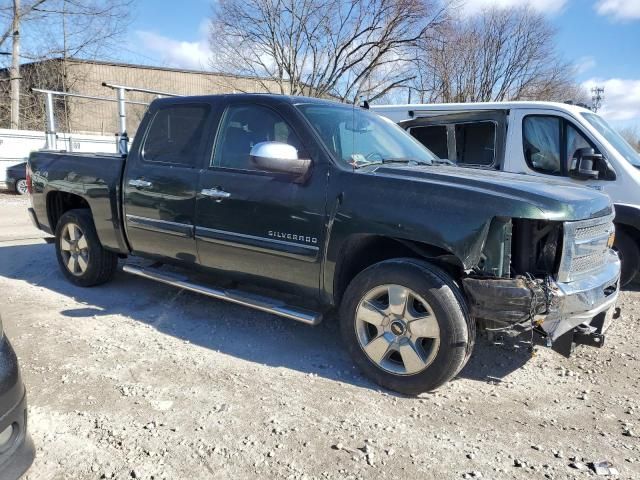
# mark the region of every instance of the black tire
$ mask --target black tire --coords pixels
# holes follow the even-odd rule
[[[93,220],[90,211],[86,209],[74,209],[63,214],[56,227],[55,237],[56,255],[61,271],[70,282],[81,287],[90,287],[104,283],[112,279],[117,267],[118,255],[103,248],[98,238]],[[83,250],[83,261],[86,266],[84,272],[80,267],[76,273],[72,273],[64,257],[70,254],[68,250],[63,251],[62,245],[64,241],[65,229],[73,227],[73,225],[77,226],[86,240],[86,246]]]
[[[442,270],[426,262],[408,258],[401,258],[384,261],[369,267],[357,275],[351,282],[347,288],[340,306],[340,326],[343,339],[352,358],[365,375],[381,386],[404,394],[415,395],[436,389],[456,376],[466,363],[471,354],[475,339],[475,324],[469,315],[463,295],[448,274]],[[422,370],[412,374],[399,374],[390,372],[372,360],[365,352],[361,344],[357,327],[357,314],[361,301],[377,289],[388,285],[401,286],[409,289],[425,300],[435,316],[439,330],[439,346],[430,363]]]
[[[26,179],[17,179],[15,183],[15,191],[16,193],[21,195],[25,195],[28,193]]]
[[[640,267],[640,248],[636,239],[623,228],[617,227],[614,244],[613,248],[617,251],[621,261],[621,270],[620,283],[621,287],[628,285],[636,276]]]

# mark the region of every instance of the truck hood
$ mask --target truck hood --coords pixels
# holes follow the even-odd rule
[[[452,166],[415,166],[400,164],[378,166],[368,172],[374,175],[392,177],[409,181],[436,184],[460,191],[458,194],[451,192],[452,195],[464,195],[464,191],[473,191],[476,195],[480,193],[499,202],[509,202],[524,203],[538,208],[542,214],[542,218],[549,220],[568,221],[580,220],[608,215],[612,212],[612,205],[608,196],[588,187],[570,185],[556,180],[522,174],[518,174]]]

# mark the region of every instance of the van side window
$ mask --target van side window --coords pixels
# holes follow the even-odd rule
[[[259,170],[250,162],[250,150],[258,143],[270,141],[286,143],[296,148],[300,154],[302,147],[297,135],[292,131],[284,119],[276,112],[266,107],[258,105],[232,105],[226,111],[219,131],[212,162],[212,166],[243,170]]]
[[[170,164],[188,167],[196,166],[197,157],[203,137],[203,131],[209,112],[209,105],[174,105],[158,110],[155,114],[147,131],[143,147],[142,154],[144,161]]]
[[[525,159],[530,168],[537,171],[549,174],[558,175],[562,174],[561,161],[561,122],[560,118],[551,116],[526,116],[523,122],[523,146]]]
[[[455,125],[456,147],[457,156],[456,163],[463,165],[469,165],[490,166],[494,164],[495,157],[496,128],[495,123],[488,121],[459,124]]]
[[[435,125],[433,126],[419,126],[410,128],[410,134],[437,156],[442,159],[448,159],[449,157],[447,142],[447,127],[444,125]]]

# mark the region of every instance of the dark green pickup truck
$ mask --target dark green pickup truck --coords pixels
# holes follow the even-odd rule
[[[614,237],[612,205],[607,197],[589,189],[504,173],[491,174],[447,166],[391,122],[361,108],[316,99],[268,95],[231,95],[160,99],[153,102],[141,124],[128,156],[92,155],[44,151],[31,154],[28,167],[32,219],[39,228],[55,234],[57,255],[63,274],[74,284],[89,287],[111,279],[120,258],[127,258],[123,271],[313,325],[337,311],[346,347],[364,373],[384,387],[413,394],[436,388],[457,375],[473,349],[476,326],[533,331],[546,339],[547,344],[568,355],[573,344],[601,345],[616,306],[620,263],[610,246]]]

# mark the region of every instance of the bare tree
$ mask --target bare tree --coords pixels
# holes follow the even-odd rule
[[[11,91],[10,95],[11,107],[11,120],[10,125],[12,129],[19,129],[20,105],[20,97],[19,93],[20,85],[20,32],[20,15],[21,11],[20,4],[20,0],[13,0],[13,14],[11,30],[12,30],[12,62],[10,70],[10,85]]]
[[[415,51],[416,79],[414,87],[422,101],[461,102],[498,101],[513,99],[570,100],[566,95],[579,96],[578,101],[586,100],[586,92],[581,92],[572,79],[575,72],[571,65],[561,59],[556,50],[554,29],[544,15],[526,8],[490,8],[471,18],[459,18],[439,27],[436,35],[426,36]]]
[[[631,127],[626,127],[621,129],[619,133],[636,151],[640,152],[640,135],[637,128]]]
[[[4,0],[0,5],[0,51],[4,51],[9,40],[15,31],[15,23],[17,18],[19,25],[20,19],[29,18],[34,9],[47,0],[33,0],[26,2],[16,2],[13,0]]]
[[[216,68],[232,73],[267,79],[260,85],[265,91],[274,92],[280,93],[338,97],[343,100],[353,100],[362,95],[374,98],[407,83],[414,74],[407,68],[409,48],[444,19],[444,10],[438,9],[428,0],[220,0],[215,8],[211,24],[211,44],[213,63]]]
[[[12,41],[11,63],[9,79],[10,85],[10,124],[11,128],[16,129],[20,127],[20,62],[21,40],[20,33],[22,17],[28,17],[44,0],[35,0],[23,6],[21,4],[21,0],[12,0],[9,5],[2,6],[0,9],[0,17],[9,25],[0,35],[0,51],[10,37]],[[2,53],[8,55],[7,51]]]
[[[57,85],[57,89],[71,92],[79,81],[78,74],[70,69],[68,60],[74,58],[92,59],[113,56],[118,50],[117,41],[126,30],[130,18],[129,8],[134,0],[22,0],[22,5],[16,0],[0,0],[0,51],[12,36],[16,38],[14,32],[19,31],[19,48],[14,50],[13,59],[11,101],[13,105],[11,127],[16,128],[17,105],[20,97],[26,94],[26,90],[19,85],[21,75],[17,73],[20,60],[35,61],[29,68],[29,77],[38,79],[41,83],[32,86]],[[26,124],[32,124],[30,117],[39,114],[39,109],[32,109],[33,103],[29,101],[19,109],[21,119],[25,119]],[[64,102],[63,107],[66,111],[63,119],[69,119],[69,102]],[[61,61],[54,64],[36,63],[48,59],[56,59]],[[4,112],[4,96],[0,101],[0,114]],[[39,68],[43,71],[37,73],[32,70]],[[17,22],[21,28],[15,28]],[[11,23],[5,27],[6,21]]]

